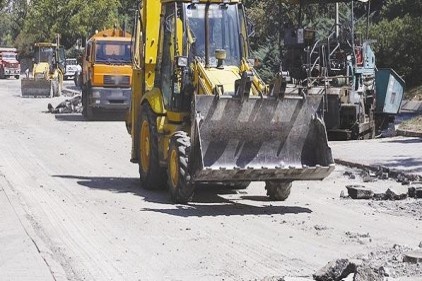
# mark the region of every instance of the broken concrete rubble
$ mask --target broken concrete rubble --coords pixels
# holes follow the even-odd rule
[[[355,272],[356,268],[356,265],[352,263],[347,259],[337,259],[339,260],[331,261],[325,266],[316,272],[313,276],[314,280],[319,281],[339,281],[343,278],[347,277],[351,273]]]
[[[415,186],[410,186],[408,189],[408,193],[409,197],[414,198],[422,198],[422,185],[419,185]]]
[[[407,193],[404,193],[398,194],[394,191],[390,189],[386,189],[388,190],[384,193],[375,193],[373,199],[376,200],[391,200],[389,201],[403,200],[407,198],[408,197]]]
[[[348,191],[349,196],[353,199],[370,199],[374,196],[374,192],[364,186],[360,185],[347,185],[346,187]]]
[[[403,260],[404,262],[415,263],[422,263],[422,251],[418,250],[416,250],[414,251],[408,252],[403,254]]]
[[[385,200],[389,200],[393,201],[398,200],[403,200],[408,197],[417,198],[422,198],[422,187],[420,188],[411,187],[408,189],[408,193],[400,193],[389,188],[388,188],[386,192],[382,193],[376,193],[370,189],[365,186],[361,185],[347,185],[346,187],[348,191],[350,198],[355,199],[362,199]],[[345,198],[344,194],[341,194],[340,197]]]
[[[385,249],[374,250],[365,255],[361,254],[349,259],[340,259],[335,261],[331,261],[314,275],[314,279],[318,281],[324,281],[339,280],[343,281],[347,280],[360,281],[377,281],[398,280],[402,280],[401,277],[418,277],[422,276],[422,267],[420,266],[422,261],[422,253],[421,249],[413,250],[405,246],[394,244],[392,247]],[[355,269],[345,277],[341,278],[339,277],[345,275],[349,272],[347,271],[341,271],[347,265]],[[336,274],[332,276],[333,269],[332,270],[333,265],[336,269]],[[411,280],[421,280],[419,279],[408,279]],[[419,264],[414,261],[419,260]]]
[[[378,273],[374,272],[374,270],[370,267],[366,265],[360,265],[362,266],[357,266],[355,274],[353,280],[356,281],[369,281],[367,280],[376,281],[383,281],[384,279],[382,275]]]
[[[59,104],[54,108],[49,102],[48,107],[48,112],[57,114],[58,113],[81,113],[82,111],[82,102],[81,95],[77,95],[70,99],[67,99]]]

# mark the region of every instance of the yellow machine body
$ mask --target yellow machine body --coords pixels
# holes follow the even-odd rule
[[[330,174],[334,167],[331,151],[328,146],[325,126],[319,114],[323,96],[317,93],[308,93],[279,91],[280,87],[265,85],[249,62],[248,26],[241,1],[152,1],[145,0],[140,3],[133,39],[133,77],[130,113],[126,122],[127,128],[132,138],[132,162],[138,163],[142,185],[147,188],[156,188],[167,184],[174,202],[186,202],[190,200],[196,183],[221,183],[229,185],[254,181],[264,181],[270,185],[277,183],[284,185],[295,180],[321,180]]]
[[[94,110],[117,111],[126,112],[129,107],[131,92],[132,75],[131,52],[131,35],[121,29],[113,28],[96,33],[88,40],[83,60],[82,71],[82,98],[84,110],[83,111],[84,116],[90,119],[94,118]]]
[[[23,98],[31,96],[36,97],[47,97],[60,96],[62,91],[63,83],[63,77],[65,70],[65,55],[63,47],[58,46],[56,43],[47,43],[43,42],[34,44],[34,51],[35,49],[33,60],[32,75],[29,75],[21,79],[21,90]]]

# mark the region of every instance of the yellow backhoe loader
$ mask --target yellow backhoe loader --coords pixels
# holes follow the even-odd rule
[[[64,48],[55,43],[34,43],[34,50],[32,75],[30,75],[28,69],[26,77],[21,79],[21,92],[23,97],[27,97],[31,96],[36,97],[53,97],[61,95],[63,83],[63,76],[65,72],[65,55]]]
[[[317,91],[309,91],[300,87],[286,91],[282,77],[271,87],[264,84],[249,62],[248,24],[241,1],[235,0],[180,1],[172,0],[145,0],[140,2],[134,36],[132,95],[130,113],[126,124],[132,139],[132,150],[131,161],[139,164],[139,172],[142,186],[151,189],[167,186],[174,203],[185,203],[192,199],[196,185],[214,183],[243,187],[252,181],[265,181],[267,193],[272,200],[284,200],[289,196],[292,180],[322,180],[334,170],[334,162],[327,141],[326,131],[322,115],[322,95]]]

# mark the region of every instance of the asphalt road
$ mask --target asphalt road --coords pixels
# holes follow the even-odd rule
[[[87,122],[78,114],[55,115],[46,112],[48,103],[57,104],[64,98],[21,98],[19,80],[0,80],[0,203],[0,267],[0,280],[261,280],[286,276],[308,277],[331,260],[365,255],[381,249],[389,249],[396,244],[416,248],[421,241],[421,204],[412,199],[396,202],[370,202],[339,198],[347,184],[362,183],[360,176],[352,180],[342,174],[347,168],[338,166],[330,177],[320,182],[294,182],[291,196],[284,202],[272,202],[266,198],[263,183],[253,183],[245,190],[238,191],[225,188],[198,190],[193,203],[186,205],[172,205],[166,192],[148,191],[139,187],[138,167],[129,162],[131,141],[123,122]],[[392,180],[372,182],[371,187],[381,190],[388,188],[406,189]],[[416,214],[409,209],[418,208]],[[352,170],[357,176],[360,171]]]

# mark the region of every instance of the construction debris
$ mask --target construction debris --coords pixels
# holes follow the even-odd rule
[[[422,185],[417,185],[419,186],[410,186],[408,189],[408,193],[409,197],[414,198],[422,198]]]
[[[407,198],[408,196],[408,194],[407,193],[397,194],[398,193],[394,191],[389,188],[385,193],[379,193],[374,195],[373,199],[378,200],[393,200],[391,201],[399,200],[403,200]]]
[[[383,250],[375,251],[371,252],[367,255],[359,255],[351,259],[339,259],[330,262],[313,275],[314,280],[319,281],[340,281],[344,280],[363,281],[377,281],[392,280],[396,280],[395,278],[414,276],[421,276],[422,272],[422,267],[417,263],[422,263],[422,251],[420,250],[413,251],[406,247],[395,244],[393,247]]]
[[[422,251],[418,250],[409,252],[403,254],[403,260],[404,262],[415,263],[422,263]]]
[[[64,101],[60,103],[54,108],[51,104],[50,102],[48,105],[48,112],[56,114],[59,113],[81,113],[82,111],[82,100],[81,95],[77,95],[70,99],[67,99]]]
[[[352,273],[356,271],[356,265],[352,263],[347,259],[339,259],[334,261],[330,261],[327,265],[322,268],[317,272],[313,275],[314,280],[319,281],[338,281]]]
[[[362,185],[347,185],[346,187],[348,191],[349,196],[353,199],[369,199],[373,198],[374,194],[375,193],[371,190]]]
[[[384,200],[388,200],[393,201],[400,200],[404,200],[409,197],[412,198],[422,198],[422,187],[409,187],[407,193],[400,193],[389,188],[383,193],[376,193],[372,190],[362,185],[347,185],[346,188],[347,188],[349,197],[353,199],[363,199]],[[342,190],[342,192],[340,195],[341,198],[347,198]]]

